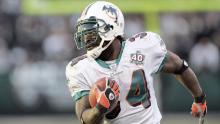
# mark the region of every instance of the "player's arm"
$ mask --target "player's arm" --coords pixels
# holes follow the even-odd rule
[[[189,66],[188,68],[188,64],[178,56],[174,53],[169,51],[167,52],[168,56],[167,60],[162,70],[162,72],[168,73],[172,73],[176,75],[176,77],[179,81],[180,82],[188,89],[193,96],[194,97],[194,101],[192,108],[192,115],[197,117],[200,116],[201,112],[201,111],[199,111],[197,107],[193,107],[196,106],[197,106],[201,107],[202,111],[203,114],[205,114],[206,110],[205,95],[194,72],[193,71]],[[195,102],[196,105],[194,105]],[[198,106],[197,104],[198,102]]]
[[[66,76],[68,83],[68,85],[71,95],[75,100],[76,115],[81,122],[83,124],[98,124],[102,122],[103,118],[104,114],[105,115],[113,109],[118,100],[119,94],[119,87],[117,83],[113,81],[105,80],[109,82],[108,83],[104,91],[101,91],[97,89],[96,91],[100,91],[95,94],[97,99],[96,106],[91,108],[88,96],[89,92],[91,89],[85,79],[84,75],[79,71],[81,66],[75,66],[78,60],[80,59],[76,58],[77,59],[73,60],[67,65],[66,70]],[[111,97],[114,96],[113,98]]]
[[[78,118],[81,122],[83,124],[98,124],[102,122],[104,116],[103,116],[104,114],[99,111],[96,107],[91,108],[90,103],[89,105],[89,100],[88,95],[83,97],[82,98],[77,101],[76,100],[75,106],[76,114]]]
[[[88,96],[90,88],[88,83],[83,79],[85,79],[81,73],[79,71],[81,68],[76,67],[75,64],[82,58],[83,60],[83,57],[81,56],[77,58],[76,58],[69,63],[66,67],[66,76],[68,84],[69,90],[71,94],[75,101],[75,112],[78,118],[82,124],[98,124],[101,122],[102,118],[101,113],[95,108],[91,108],[90,103],[89,105],[89,100]]]
[[[178,81],[179,79],[181,83],[182,82],[191,93],[194,97],[198,97],[202,95],[203,93],[203,92],[199,84],[198,80],[196,76],[190,67],[186,67],[183,71],[183,72],[178,73],[178,71],[180,71],[183,65],[183,60],[178,56],[175,53],[168,51],[168,55],[167,60],[161,72],[170,73],[176,74]]]
[[[100,91],[98,87],[94,86],[91,90],[95,92],[94,93],[97,99],[96,105],[95,106],[91,108],[90,102],[89,101],[89,97],[88,95],[84,96],[78,100],[76,102],[76,110],[77,116],[80,120],[82,124],[98,124],[102,122],[105,115],[110,112],[114,109],[118,102],[119,94],[119,86],[115,81],[111,81],[107,79],[109,78],[104,78],[108,80],[105,80],[107,84],[104,91]]]

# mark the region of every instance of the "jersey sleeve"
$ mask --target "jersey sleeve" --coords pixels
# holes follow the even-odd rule
[[[168,56],[166,46],[164,42],[158,34],[150,32],[148,32],[149,43],[152,45],[147,51],[147,68],[150,69],[150,70],[152,74],[155,73],[159,72],[163,68],[165,63],[167,60]]]
[[[71,95],[74,99],[76,101],[83,97],[84,96],[88,95],[90,90],[90,87],[85,78],[83,74],[80,70],[81,69],[77,69],[77,67],[70,62],[66,67],[66,76],[68,84],[69,92],[70,90]]]

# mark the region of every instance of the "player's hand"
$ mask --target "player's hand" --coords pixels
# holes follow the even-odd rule
[[[112,119],[116,118],[119,114],[121,110],[120,103],[120,101],[118,101],[116,107],[114,107],[114,109],[107,113],[105,116],[107,119]]]
[[[107,113],[113,109],[117,104],[120,92],[119,89],[119,85],[113,80],[107,79],[106,82],[107,80],[106,85],[106,87],[104,91],[100,91],[98,94],[96,107],[101,111],[99,112],[105,113],[103,114]]]
[[[192,105],[191,110],[192,110],[191,113],[193,117],[204,117],[206,115],[207,111],[206,101],[206,97],[205,94],[200,97],[196,97],[195,96],[194,101]]]

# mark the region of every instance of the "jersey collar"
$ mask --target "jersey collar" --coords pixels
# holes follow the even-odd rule
[[[122,54],[124,49],[125,43],[125,41],[123,41],[121,45],[120,53],[119,54],[117,58],[116,59],[116,64],[118,65],[121,59]],[[95,60],[100,66],[105,68],[110,69],[109,65],[104,61],[103,61],[99,59],[95,59]]]

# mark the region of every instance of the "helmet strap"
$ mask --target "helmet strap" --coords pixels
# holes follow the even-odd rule
[[[103,38],[102,40],[99,45],[100,46],[98,46],[91,50],[87,51],[87,57],[95,59],[98,58],[105,49],[109,47],[108,46],[114,41],[114,39],[109,42],[108,44],[103,47],[102,47],[105,41]]]

